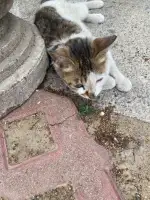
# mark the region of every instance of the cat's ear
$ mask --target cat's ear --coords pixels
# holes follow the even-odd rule
[[[96,56],[101,52],[105,50],[107,50],[108,47],[116,40],[117,36],[115,35],[111,36],[110,36],[102,38],[97,38],[93,40],[92,45],[93,54],[94,58]]]
[[[63,59],[67,59],[68,58],[69,59],[70,58],[69,49],[69,48],[65,46],[66,47],[60,47],[54,51],[50,51],[48,52],[52,59],[52,61],[55,61],[53,62],[58,61],[61,59],[62,60]]]

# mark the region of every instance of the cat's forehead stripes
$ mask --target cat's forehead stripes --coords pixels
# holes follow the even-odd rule
[[[79,68],[81,70],[81,74],[86,80],[88,73],[89,75],[90,71],[92,71],[91,57],[91,51],[92,53],[90,42],[87,38],[84,39],[80,38],[76,38],[74,39],[70,39],[67,43],[66,45],[68,45],[70,50],[70,55],[78,62]]]
[[[90,59],[91,55],[91,48],[90,41],[86,38],[82,39],[84,38],[73,38],[75,39],[71,39],[66,43],[70,48],[71,52],[76,58],[77,59],[85,58],[86,56],[86,58],[89,57]]]

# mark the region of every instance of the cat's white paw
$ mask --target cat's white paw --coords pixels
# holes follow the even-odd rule
[[[89,14],[87,18],[84,20],[87,22],[95,24],[100,24],[104,22],[104,16],[101,14]]]
[[[95,19],[95,23],[98,24],[103,23],[105,18],[104,17],[102,14],[94,14],[96,18]]]
[[[104,6],[104,2],[100,0],[98,1],[99,0],[94,0],[92,1],[86,2],[87,5],[89,9],[98,9],[103,7]]]
[[[97,4],[95,4],[97,8],[102,8],[104,6],[104,2],[100,0],[96,1],[98,0],[94,0],[94,2]]]
[[[127,78],[125,78],[118,83],[117,84],[116,86],[119,91],[123,92],[127,92],[131,90],[132,89],[132,85],[131,81]]]

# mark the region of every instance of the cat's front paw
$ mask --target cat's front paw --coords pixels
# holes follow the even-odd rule
[[[100,0],[92,0],[85,2],[85,3],[89,9],[98,9],[103,7],[104,6],[104,2]]]
[[[100,0],[92,0],[94,1],[90,1],[91,5],[92,6],[88,9],[98,9],[103,7],[104,6],[104,2]]]
[[[95,14],[96,17],[95,22],[96,24],[100,24],[104,22],[105,19],[103,15],[101,14]]]
[[[127,92],[131,90],[132,89],[132,85],[131,81],[127,78],[125,76],[125,78],[118,82],[116,86],[119,91],[123,92]]]
[[[89,14],[87,18],[85,20],[86,22],[96,24],[100,24],[104,22],[104,16],[101,14]]]

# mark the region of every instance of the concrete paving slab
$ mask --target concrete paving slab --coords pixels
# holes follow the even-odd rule
[[[112,180],[110,175],[111,161],[107,151],[101,146],[100,146],[87,134],[84,123],[79,119],[75,106],[67,98],[58,96],[57,95],[42,91],[38,91],[21,107],[14,111],[0,122],[0,141],[1,145],[0,152],[0,196],[5,197],[9,200],[19,200],[30,199],[35,195],[42,194],[47,191],[62,185],[71,183],[73,187],[74,193],[76,200],[119,200],[121,199]],[[6,135],[4,129],[4,125],[8,124],[17,120],[23,120],[25,117],[30,116],[41,111],[45,115],[45,119],[49,125],[50,131],[55,144],[57,144],[57,149],[52,152],[44,153],[39,156],[34,156],[31,158],[18,164],[9,163],[7,154]]]

